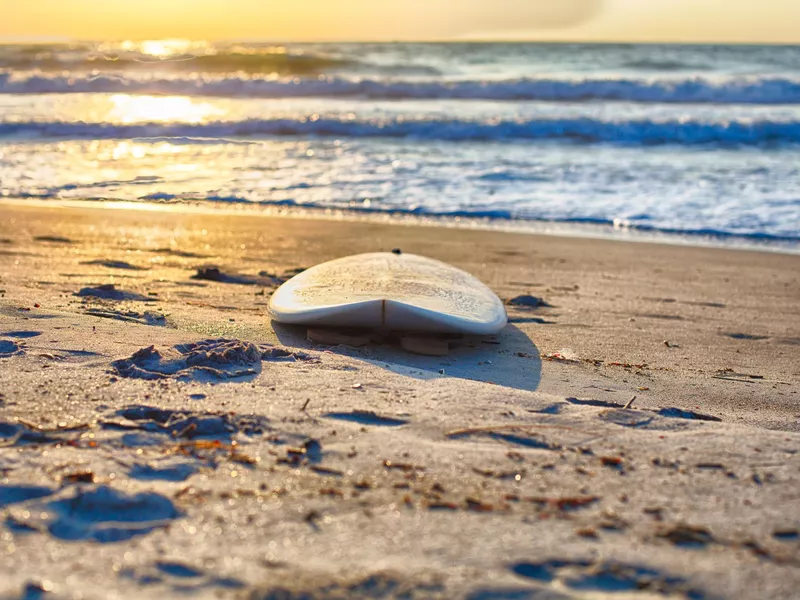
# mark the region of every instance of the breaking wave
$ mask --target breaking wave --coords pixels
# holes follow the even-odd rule
[[[73,122],[0,122],[0,136],[27,139],[55,138],[62,139],[200,139],[228,143],[229,139],[246,138],[305,136],[355,138],[405,138],[448,141],[518,141],[557,140],[588,144],[605,143],[627,145],[655,145],[672,144],[688,146],[701,145],[740,146],[800,144],[800,121],[709,122],[700,121],[652,120],[609,121],[587,118],[514,121],[428,120],[412,120],[399,117],[382,119],[365,120],[310,117],[302,119],[253,119],[241,121],[218,121],[200,124],[180,123],[158,123],[124,124]]]
[[[257,98],[305,97],[354,97],[377,100],[436,99],[573,102],[580,101],[616,101],[677,104],[682,103],[751,104],[800,104],[800,79],[782,78],[739,78],[716,81],[697,77],[676,80],[624,79],[520,79],[497,81],[472,80],[460,81],[354,79],[330,77],[277,79],[241,76],[191,76],[159,77],[148,74],[116,76],[112,75],[28,73],[24,74],[5,72],[0,74],[0,94],[126,93],[139,94]],[[320,66],[312,62],[303,67],[313,71]],[[298,62],[290,68],[298,69]]]

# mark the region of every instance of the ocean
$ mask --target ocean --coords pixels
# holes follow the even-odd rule
[[[350,213],[504,224],[517,228],[712,243],[800,250],[800,46],[723,46],[494,43],[422,44],[300,44],[169,42],[0,45],[0,194],[5,197],[56,200],[122,200],[146,203],[201,203],[327,209]]]

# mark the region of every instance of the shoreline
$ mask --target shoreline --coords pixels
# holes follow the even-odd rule
[[[177,212],[183,211],[200,214],[240,215],[247,212],[260,217],[322,220],[467,230],[472,231],[501,232],[526,235],[674,246],[795,255],[800,255],[800,240],[748,236],[724,233],[690,233],[670,232],[599,223],[512,219],[488,216],[417,214],[400,211],[385,211],[271,204],[184,201],[174,202],[146,202],[114,199],[88,200],[23,198],[0,196],[0,205],[85,208]]]

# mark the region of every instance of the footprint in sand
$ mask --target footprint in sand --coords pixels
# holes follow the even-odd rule
[[[34,499],[37,499],[48,496],[54,493],[53,489],[44,486],[26,485],[0,484],[0,508]]]
[[[142,493],[131,495],[107,486],[91,487],[71,487],[56,496],[46,499],[32,500],[9,509],[9,524],[18,530],[38,531],[66,541],[82,541],[87,540],[103,543],[120,542],[168,526],[170,522],[183,516],[168,497],[155,493]]]
[[[201,465],[194,461],[168,459],[149,463],[137,463],[132,466],[129,472],[129,476],[134,479],[145,481],[161,481],[180,482],[185,481],[200,471]]]
[[[8,340],[0,340],[0,358],[6,358],[24,353],[22,346],[16,342]]]
[[[201,412],[163,409],[141,405],[133,405],[117,411],[110,418],[102,420],[101,424],[104,429],[134,430],[187,438],[207,438],[220,440],[233,438],[237,433],[249,436],[262,434],[271,430],[268,418],[259,415]]]
[[[279,348],[259,346],[255,344],[239,340],[219,339],[209,339],[194,343],[182,344],[161,351],[152,346],[141,349],[128,358],[114,361],[111,365],[115,372],[123,377],[153,380],[168,378],[199,381],[215,381],[257,376],[261,371],[263,360],[308,360],[310,356],[300,353],[293,353]]]
[[[613,561],[596,562],[587,560],[554,559],[537,562],[522,562],[511,565],[510,570],[517,576],[547,584],[556,583],[573,591],[604,594],[615,593],[642,593],[649,592],[662,596],[677,595],[698,600],[709,597],[702,591],[691,587],[686,578],[668,574],[650,567]]]
[[[165,584],[171,586],[176,591],[187,593],[197,592],[203,588],[215,587],[229,589],[236,589],[244,587],[245,583],[235,578],[217,576],[202,569],[176,560],[174,561],[163,560],[150,565],[126,569],[121,572],[122,577],[134,580],[143,585]]]
[[[1,334],[6,337],[16,338],[21,339],[25,339],[39,336],[43,332],[35,331],[12,331]]]

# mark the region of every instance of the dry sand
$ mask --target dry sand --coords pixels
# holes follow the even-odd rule
[[[800,256],[412,226],[192,210],[172,211],[2,203],[0,245],[0,596],[105,598],[191,595],[256,598],[797,598],[800,576]],[[446,358],[415,356],[386,343],[359,348],[312,346],[302,330],[271,325],[265,314],[270,292],[295,270],[343,255],[396,248],[437,258],[474,273],[506,300],[530,293],[547,306],[509,309],[511,324],[497,339],[463,339]]]

